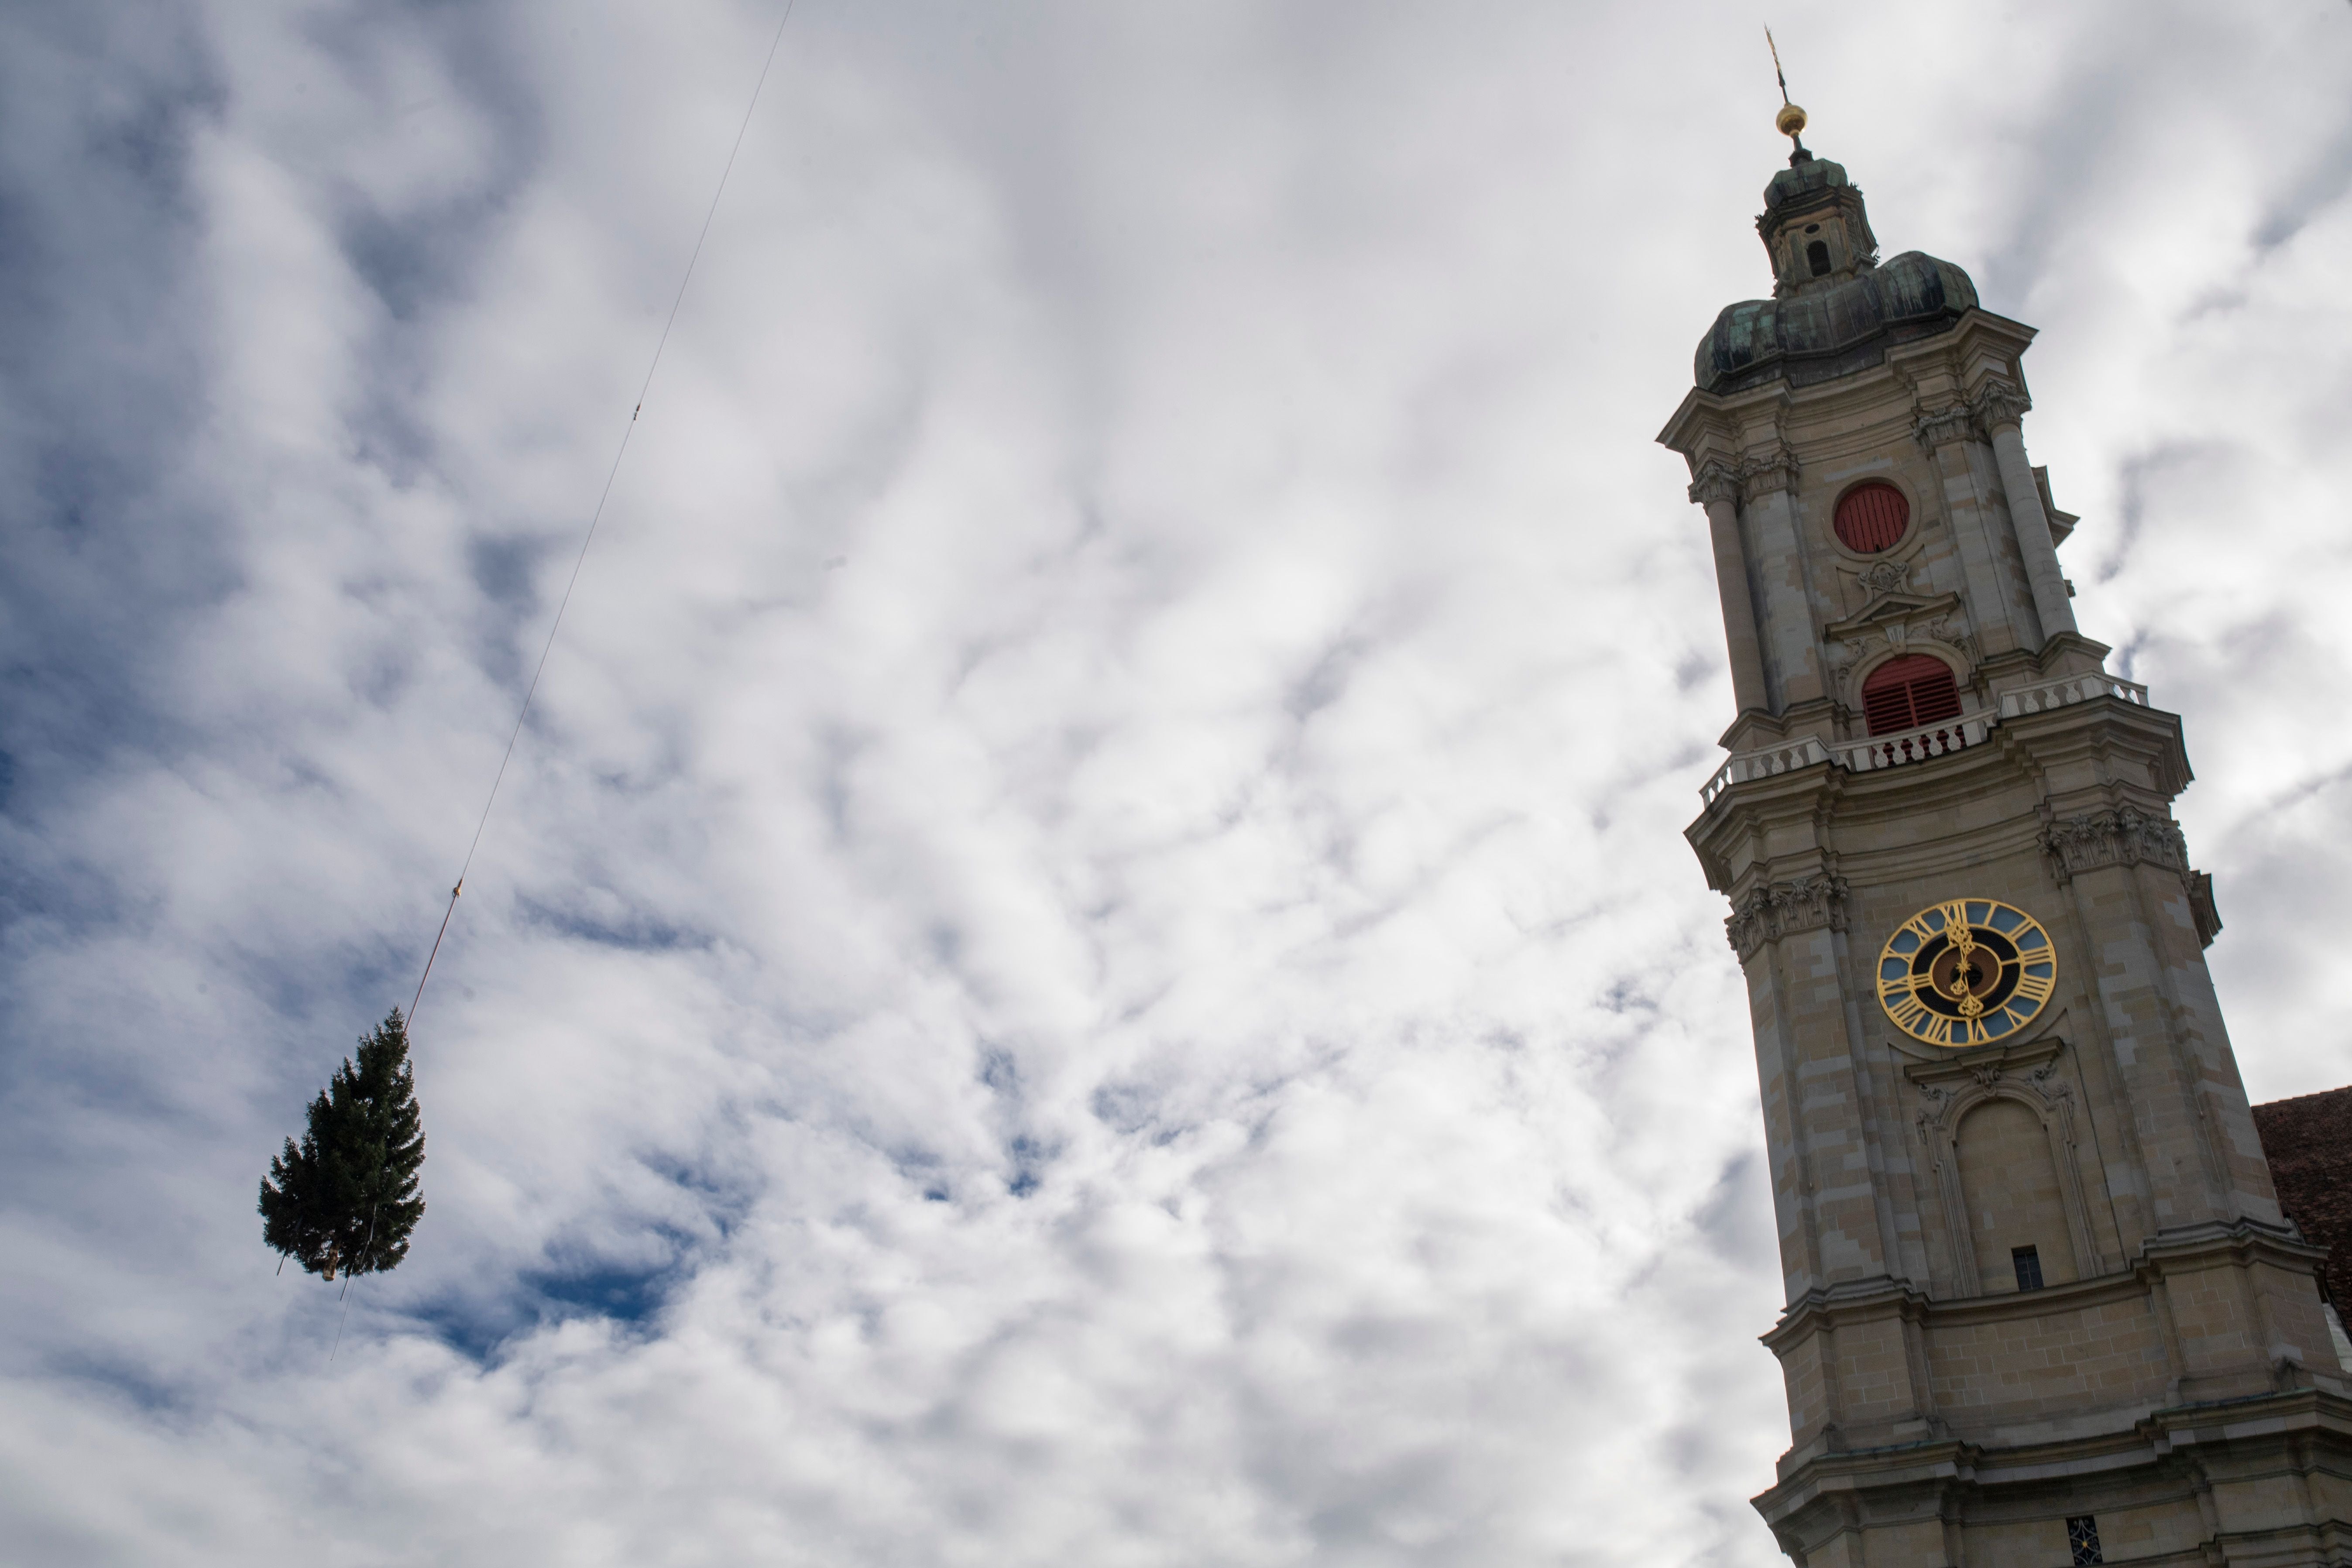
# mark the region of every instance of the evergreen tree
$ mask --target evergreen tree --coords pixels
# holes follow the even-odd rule
[[[356,1062],[348,1057],[308,1110],[308,1128],[299,1146],[289,1138],[261,1185],[259,1202],[266,1244],[327,1279],[390,1269],[407,1255],[410,1235],[425,1206],[417,1190],[425,1142],[408,1056],[404,1020],[397,1007],[358,1045]]]

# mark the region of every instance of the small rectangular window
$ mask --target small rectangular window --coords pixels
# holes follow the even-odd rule
[[[2043,1287],[2043,1278],[2036,1247],[2030,1246],[2012,1249],[2012,1258],[2018,1289],[2022,1291],[2038,1289]]]
[[[2074,1564],[2104,1564],[2104,1557],[2095,1516],[2069,1517],[2066,1521],[2068,1542]]]

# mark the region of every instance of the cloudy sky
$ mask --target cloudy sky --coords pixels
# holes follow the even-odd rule
[[[1750,220],[1782,152],[1760,23],[1772,21],[1821,150],[1853,169],[1884,243],[1958,261],[1992,309],[2038,325],[2028,441],[2082,527],[2065,550],[2084,626],[2186,721],[2198,779],[2179,810],[2229,925],[2210,958],[2257,1100],[2352,1081],[2336,981],[2352,932],[2352,661],[2340,643],[2352,591],[2352,8],[2340,0],[1973,7],[1198,0],[1183,5],[798,0],[417,1019],[430,1208],[404,1268],[358,1289],[338,1351],[335,1288],[275,1268],[252,1206],[266,1159],[359,1031],[409,995],[774,27],[774,3],[47,4],[0,25],[0,1526],[18,1563],[1745,1564],[1780,1560],[1749,1508],[1787,1435],[1766,1329],[1779,1306],[1750,1048],[1721,909],[1681,839],[1731,703],[1702,520],[1655,436],[1713,312],[1769,285]]]

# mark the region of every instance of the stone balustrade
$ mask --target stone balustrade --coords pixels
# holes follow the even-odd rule
[[[1984,742],[1994,721],[1993,715],[1979,710],[1908,731],[1832,743],[1829,750],[1836,761],[1850,771],[1859,772],[1887,768],[1948,753]]]
[[[1738,753],[1730,757],[1701,790],[1703,801],[1710,805],[1718,793],[1731,784],[1788,772],[1830,761],[1832,752],[1824,742],[1813,737],[1802,737],[1780,745]]]
[[[1853,772],[1874,771],[1921,761],[1984,743],[1991,729],[2005,719],[2047,711],[2106,696],[2144,707],[2149,703],[2146,686],[2101,673],[2069,677],[2002,693],[1995,710],[1979,710],[1903,733],[1831,742],[1809,736],[1732,755],[1701,788],[1702,800],[1708,806],[1731,784],[1832,762]]]
[[[2146,686],[2100,673],[2083,676],[2074,676],[2002,693],[1999,705],[1999,717],[2009,718],[2053,710],[2107,695],[2145,708],[2149,702]]]

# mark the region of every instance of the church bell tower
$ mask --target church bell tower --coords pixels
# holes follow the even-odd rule
[[[2078,631],[2058,550],[2074,528],[2023,444],[2029,327],[1984,310],[1961,268],[1914,251],[1880,260],[1860,189],[1801,144],[1767,188],[1758,226],[1773,270],[1772,298],[1727,307],[1697,348],[1694,386],[1659,438],[1686,459],[1711,539],[1738,711],[1687,839],[1732,910],[1726,925],[1749,997],[1787,1307],[1764,1341],[1783,1366],[1793,1441],[1756,1507],[1802,1568],[2066,1563],[2352,1564],[2352,1391],[2314,1279],[2320,1253],[2283,1219],[2202,952],[2221,929],[2209,878],[2193,868],[2169,805],[2191,781],[2179,719],[2103,667],[2108,648]]]

